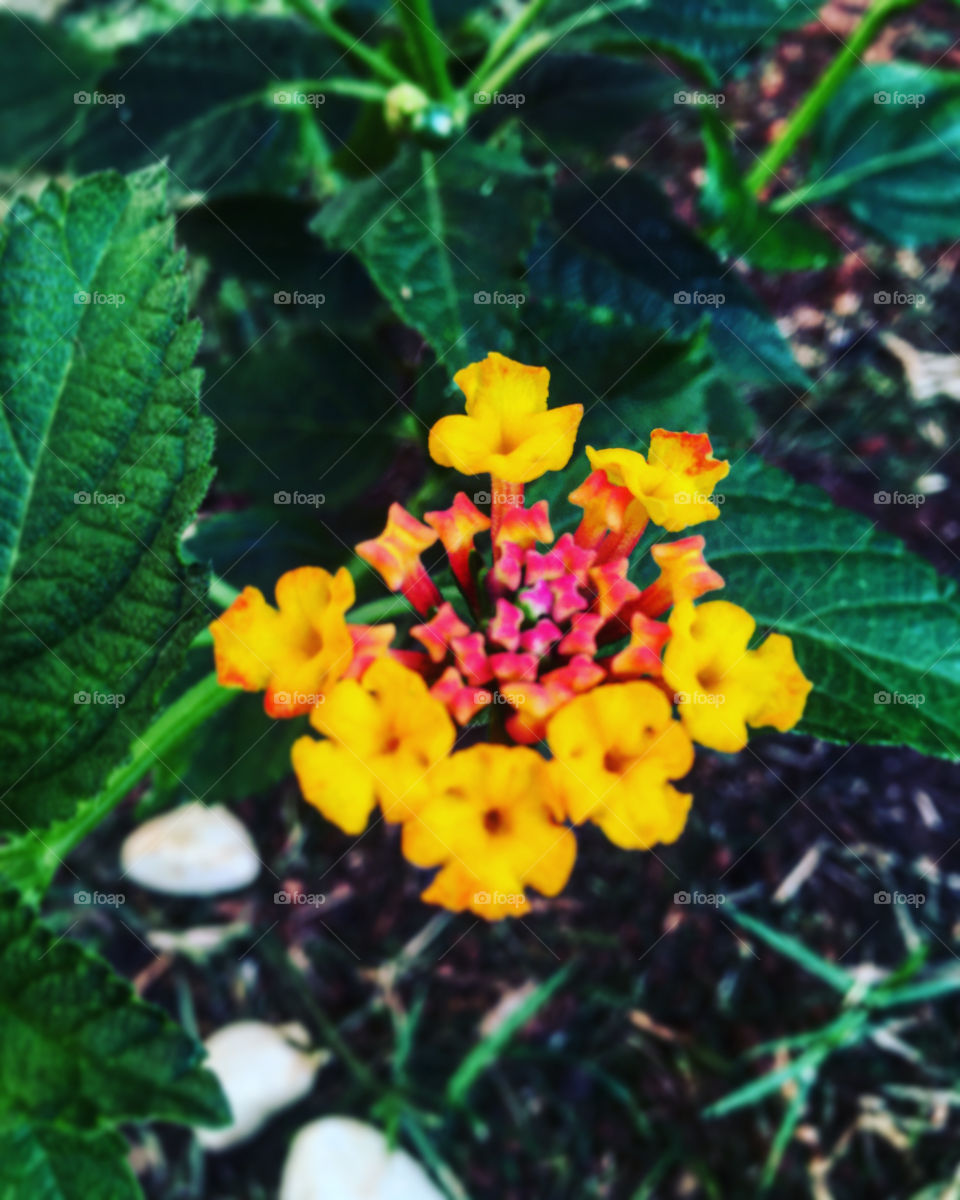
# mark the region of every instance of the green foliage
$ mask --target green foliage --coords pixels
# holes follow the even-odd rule
[[[490,346],[503,344],[503,329],[517,325],[518,305],[497,303],[493,294],[516,295],[522,291],[521,262],[546,207],[546,175],[531,168],[516,154],[495,153],[465,140],[442,152],[407,146],[387,170],[346,188],[322,209],[312,228],[332,246],[358,255],[400,319],[414,327],[442,360],[457,364],[481,357]]]
[[[201,1048],[156,1007],[142,1002],[102,959],[48,929],[13,893],[0,893],[0,1012],[4,1033],[0,1046],[0,1150],[0,1196],[32,1195],[68,1200],[84,1196],[133,1197],[140,1193],[123,1161],[125,1141],[111,1131],[122,1121],[150,1118],[210,1125],[225,1124],[228,1110],[215,1078],[200,1066]]]
[[[845,204],[856,218],[882,237],[901,245],[915,246],[960,237],[960,75],[901,62],[861,67],[845,84],[814,131],[810,172],[813,182],[798,192],[806,203],[828,200]]]
[[[708,559],[727,581],[724,596],[749,609],[759,624],[789,635],[802,670],[815,683],[799,730],[829,740],[910,745],[931,755],[960,758],[956,713],[960,702],[960,649],[956,636],[960,614],[957,586],[893,538],[876,531],[868,519],[836,507],[824,491],[794,482],[789,476],[749,456],[733,464],[729,477],[720,484],[724,498],[720,519],[707,527]]]
[[[707,83],[722,83],[763,46],[781,37],[784,32],[811,19],[811,7],[802,0],[636,0],[632,3],[611,5],[613,10],[604,21],[588,29],[586,35],[593,44],[627,53],[674,57],[700,72]]]
[[[125,1157],[129,1148],[121,1135],[113,1131],[83,1132],[47,1124],[36,1125],[25,1122],[0,1129],[0,1195],[6,1200],[29,1194],[33,1200],[87,1200],[94,1195],[99,1200],[134,1200],[142,1195]]]
[[[122,103],[86,105],[70,164],[80,172],[109,167],[125,169],[150,165],[168,156],[175,187],[215,194],[273,191],[324,190],[331,151],[317,117],[321,101],[308,103],[307,95],[321,96],[323,79],[340,56],[329,40],[290,21],[246,18],[229,21],[203,17],[183,21],[168,31],[120,48],[110,70],[89,81],[101,95],[123,96]],[[291,97],[296,89],[306,98],[300,104],[279,101]],[[338,108],[336,98],[323,96],[324,114],[328,102],[332,113]]]
[[[607,326],[598,335],[606,342],[612,331],[621,343],[628,329],[637,348],[637,326],[668,339],[680,340],[705,325],[715,352],[732,378],[768,386],[803,385],[806,379],[785,342],[762,307],[738,276],[673,215],[661,191],[637,173],[610,172],[567,181],[556,190],[551,221],[532,250],[527,275],[533,293],[546,297],[548,305],[570,304],[573,315],[589,312],[593,326]],[[537,331],[545,343],[553,339],[549,322]],[[642,372],[642,342],[631,358]],[[586,352],[598,343],[587,337],[581,343]]]
[[[75,94],[82,91],[84,80],[95,78],[109,61],[109,55],[90,46],[82,39],[54,26],[42,25],[8,11],[0,11],[0,106],[7,116],[0,125],[0,165],[7,167],[28,167],[45,158],[52,149],[60,148],[60,157],[84,117],[84,107],[75,103]]]
[[[187,297],[182,258],[173,248],[162,171],[155,169],[127,178],[112,173],[91,177],[67,190],[51,185],[36,204],[20,201],[4,226],[0,248],[0,386],[4,395],[0,441],[5,467],[0,503],[0,591],[6,617],[0,629],[0,705],[8,741],[3,757],[4,802],[0,826],[18,830],[70,814],[79,799],[92,795],[152,714],[159,692],[178,663],[193,632],[205,618],[206,571],[182,562],[178,539],[210,482],[211,424],[198,413],[196,371],[191,367],[200,329],[186,318]]]

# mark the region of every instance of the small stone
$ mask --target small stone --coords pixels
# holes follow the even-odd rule
[[[124,874],[136,883],[151,890],[173,895],[207,896],[236,890],[252,883],[259,874],[261,863],[254,844],[244,825],[223,806],[209,806],[194,801],[146,822],[126,838],[121,849],[121,862]]]
[[[330,1057],[329,1051],[308,1051],[309,1037],[304,1027],[296,1023],[274,1026],[256,1021],[240,1021],[223,1027],[208,1038],[205,1044],[208,1055],[205,1065],[217,1076],[231,1109],[232,1119],[230,1126],[217,1129],[197,1128],[198,1142],[209,1151],[222,1151],[248,1139],[257,1133],[272,1116],[304,1097],[312,1088],[318,1070]]]
[[[342,1117],[325,1117],[309,1123],[298,1132],[291,1145],[283,1172],[278,1200],[443,1200],[442,1193],[432,1184],[423,1168],[403,1150],[390,1148],[385,1136],[377,1129],[352,1118]]]

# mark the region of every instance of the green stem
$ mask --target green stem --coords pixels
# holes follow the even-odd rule
[[[529,4],[518,13],[503,29],[490,45],[486,54],[469,81],[464,90],[468,94],[475,90],[483,90],[476,85],[495,69],[536,18],[550,2],[550,0],[530,0]]]
[[[746,177],[746,188],[758,195],[776,176],[780,168],[792,154],[798,143],[818,119],[848,76],[861,60],[862,55],[874,40],[880,29],[897,11],[913,7],[919,0],[875,0],[849,39],[815,84],[788,118],[780,134],[761,156]]]
[[[525,64],[571,32],[575,30],[610,16],[611,8],[605,3],[596,3],[575,16],[548,28],[538,31],[519,44],[485,76],[479,76],[473,92],[495,92]]]
[[[379,77],[390,83],[399,83],[406,82],[406,76],[392,63],[385,56],[365,45],[361,39],[354,38],[350,32],[342,28],[325,9],[317,6],[310,0],[289,0],[291,6],[309,21],[363,62]]]
[[[448,103],[454,99],[455,93],[447,69],[447,49],[439,33],[429,0],[399,0],[397,11],[420,65],[421,83],[434,97]]]
[[[211,674],[192,687],[165,710],[137,740],[127,761],[112,772],[98,795],[80,804],[75,814],[43,831],[43,837],[31,832],[0,849],[0,869],[15,879],[25,892],[38,896],[46,890],[63,858],[99,825],[159,760],[214,713],[231,701],[237,693],[218,685],[215,675]]]

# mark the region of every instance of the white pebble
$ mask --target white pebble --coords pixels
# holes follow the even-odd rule
[[[278,1200],[443,1200],[443,1195],[430,1180],[422,1167],[403,1150],[390,1148],[384,1135],[376,1128],[348,1117],[324,1117],[303,1126],[294,1139],[285,1162]]]
[[[208,1038],[205,1044],[208,1054],[205,1064],[218,1078],[231,1108],[232,1120],[229,1126],[218,1129],[197,1128],[197,1139],[206,1150],[216,1151],[227,1149],[254,1136],[273,1115],[304,1097],[312,1088],[318,1070],[330,1057],[329,1051],[308,1051],[308,1033],[297,1023],[275,1026],[256,1021],[240,1021],[223,1027]]]
[[[223,806],[209,806],[194,801],[146,822],[127,837],[121,849],[121,859],[124,875],[145,888],[173,895],[213,895],[245,887],[256,879],[262,866],[254,844],[244,825]]]

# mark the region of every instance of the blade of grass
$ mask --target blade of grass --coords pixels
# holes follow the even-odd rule
[[[823,980],[842,994],[847,994],[856,982],[856,977],[843,968],[822,958],[795,937],[773,928],[756,918],[729,907],[726,912],[742,927],[753,933],[773,949],[790,958],[805,969]]]
[[[478,1077],[498,1059],[509,1042],[514,1036],[554,994],[569,976],[573,964],[568,963],[536,988],[524,1002],[493,1031],[473,1048],[465,1057],[449,1079],[445,1093],[448,1102],[455,1106],[461,1106]]]

